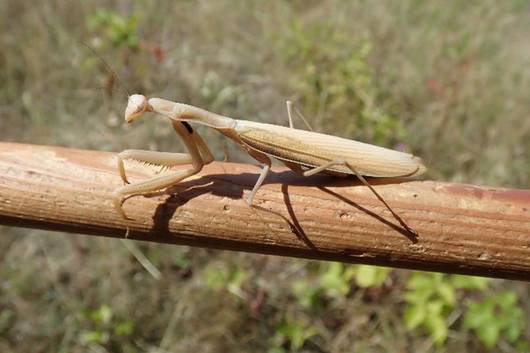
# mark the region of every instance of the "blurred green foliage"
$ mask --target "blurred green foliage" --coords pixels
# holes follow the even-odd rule
[[[361,288],[369,288],[382,286],[392,269],[374,266],[360,265],[355,266],[334,262],[320,264],[316,278],[311,281],[304,279],[294,281],[292,285],[292,290],[300,306],[307,309],[317,312],[325,306],[326,299],[345,299],[349,294],[353,288],[354,284]]]
[[[245,271],[241,268],[236,268],[230,271],[222,266],[216,265],[210,265],[204,269],[204,273],[203,273],[205,284],[210,288],[214,290],[226,290],[231,293],[239,297],[243,297],[242,286],[246,279],[246,275]]]
[[[372,266],[364,265],[358,265],[355,270],[355,277],[356,283],[359,287],[364,288],[378,287],[383,285],[392,269],[388,268]]]
[[[175,265],[180,269],[186,270],[190,268],[191,266],[191,262],[189,258],[188,257],[187,253],[184,252],[179,250],[176,250],[174,256],[174,265]]]
[[[317,122],[319,127],[331,125],[333,130],[339,131],[346,136],[366,138],[376,144],[385,144],[405,139],[405,128],[400,120],[386,112],[384,106],[386,102],[379,97],[381,93],[374,84],[374,73],[367,61],[374,45],[369,38],[363,38],[353,41],[347,32],[337,31],[336,24],[329,22],[319,22],[305,26],[298,20],[293,20],[284,36],[280,37],[281,49],[289,68],[292,88],[305,110],[313,117],[320,118],[324,115],[329,117],[345,116],[349,119],[332,119]]]
[[[464,317],[464,326],[473,329],[477,334],[479,338],[488,348],[492,348],[498,343],[501,336],[506,337],[507,341],[514,344],[520,337],[524,327],[527,323],[528,317],[524,315],[523,310],[519,307],[517,294],[512,291],[504,291],[492,295],[484,300],[470,303],[469,308]]]
[[[97,346],[105,345],[109,346],[116,345],[120,345],[120,341],[126,336],[132,335],[134,331],[134,322],[126,319],[122,320],[115,317],[111,307],[107,305],[101,305],[98,309],[90,311],[89,309],[83,314],[84,322],[79,324],[85,327],[79,334],[79,342],[84,345],[97,349]]]
[[[326,294],[331,297],[342,297],[348,294],[351,285],[350,283],[352,278],[354,274],[354,269],[341,263],[336,262],[332,262],[321,267],[325,270],[320,276],[320,285],[323,289]]]
[[[131,49],[137,49],[139,45],[139,38],[137,34],[137,18],[134,16],[124,16],[115,11],[111,10],[100,9],[88,17],[87,22],[88,28],[95,32],[101,33],[101,37],[96,38],[94,45],[102,41],[104,46],[108,46],[107,42],[116,48],[127,47]]]
[[[414,329],[418,327],[424,327],[437,345],[442,345],[448,337],[449,326],[448,317],[454,310],[456,306],[457,296],[457,290],[462,288],[469,289],[483,290],[487,287],[488,281],[487,279],[475,277],[451,276],[438,273],[434,274],[422,273],[414,273],[407,282],[407,290],[404,294],[404,298],[407,304],[404,312],[403,319],[408,329]]]
[[[284,319],[278,327],[276,328],[275,333],[270,342],[271,346],[268,350],[268,353],[277,353],[297,351],[302,348],[305,342],[311,337],[316,334],[316,330],[311,325],[311,324],[301,319],[294,318],[289,315],[285,315]]]

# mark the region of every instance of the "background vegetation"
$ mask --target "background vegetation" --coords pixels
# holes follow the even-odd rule
[[[301,1],[218,0],[214,1],[28,1],[0,0],[0,138],[4,140],[116,151],[134,147],[172,151],[181,148],[169,125],[152,119],[133,126],[122,126],[122,114],[127,97],[99,58],[80,42],[86,42],[110,64],[127,90],[194,104],[226,115],[280,124],[286,124],[285,99],[294,100],[318,131],[408,150],[422,156],[430,169],[428,178],[512,187],[528,187],[530,179],[530,87],[529,2],[520,0],[431,2],[415,1]],[[5,352],[187,352],[265,351],[270,352],[375,352],[478,351],[529,352],[530,287],[525,283],[309,261],[199,249],[68,236],[33,230],[0,228],[0,351]],[[232,160],[247,161],[246,157],[211,130],[202,131],[220,158],[226,143]],[[155,268],[148,272],[137,259],[141,251]]]

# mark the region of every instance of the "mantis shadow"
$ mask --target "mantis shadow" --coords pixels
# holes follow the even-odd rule
[[[184,181],[163,191],[154,193],[145,194],[146,197],[152,197],[164,195],[170,195],[164,202],[159,204],[156,209],[153,217],[154,223],[152,230],[164,234],[169,234],[169,221],[174,215],[177,209],[185,204],[190,200],[204,194],[210,194],[222,197],[228,197],[232,199],[243,199],[244,191],[252,189],[258,174],[246,173],[240,174],[212,174],[190,181]],[[281,218],[289,225],[290,229],[297,237],[301,241],[310,249],[317,251],[317,247],[310,241],[296,217],[287,190],[287,183],[292,182],[284,179],[282,190],[287,209],[291,220],[287,217],[278,212],[267,209],[257,205],[248,206],[252,209],[259,210]],[[278,180],[269,180],[272,178],[267,178],[263,184],[267,184],[278,183]],[[285,172],[277,173],[271,172],[270,175],[287,173],[291,172]]]
[[[282,184],[281,189],[289,218],[275,211],[269,210],[253,204],[252,209],[260,210],[282,218],[289,226],[292,232],[310,249],[318,251],[317,247],[309,239],[299,221],[293,208],[288,189],[288,185],[314,187],[365,213],[408,238],[412,243],[416,243],[418,239],[418,234],[410,228],[406,224],[398,215],[391,211],[400,224],[393,223],[353,201],[329,189],[329,187],[347,187],[364,185],[354,177],[339,177],[320,174],[309,177],[301,176],[291,171],[271,172],[262,184]],[[234,199],[243,199],[244,191],[252,189],[259,175],[258,173],[241,173],[239,174],[209,174],[196,179],[181,182],[160,192],[145,194],[146,197],[169,195],[164,201],[158,205],[153,216],[154,223],[152,231],[169,234],[169,222],[178,208],[186,204],[189,200],[205,194],[209,194]],[[396,184],[410,181],[410,178],[370,178],[370,184],[375,185]]]

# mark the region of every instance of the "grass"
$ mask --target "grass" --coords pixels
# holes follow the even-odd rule
[[[450,3],[407,1],[245,1],[239,0],[119,3],[102,1],[86,3],[62,1],[35,3],[9,0],[0,4],[0,83],[0,133],[2,140],[118,151],[129,147],[169,151],[181,149],[170,127],[153,119],[134,126],[122,126],[126,90],[194,104],[230,116],[279,124],[286,124],[285,100],[293,99],[318,131],[409,150],[423,157],[433,179],[512,187],[528,187],[530,180],[530,127],[528,97],[530,90],[530,47],[527,40],[529,3],[525,1],[455,1]],[[163,276],[156,281],[119,241],[85,238],[24,229],[1,228],[0,349],[4,351],[113,352],[248,351],[359,352],[451,350],[482,351],[491,345],[479,337],[496,335],[495,350],[502,352],[529,350],[530,331],[516,311],[530,312],[528,284],[496,280],[474,285],[471,277],[463,280],[426,274],[426,279],[402,270],[377,272],[359,267],[182,247],[136,244]],[[468,318],[467,307],[480,314],[475,305],[503,297],[506,290],[515,295],[512,306],[495,308],[515,320],[507,327],[523,326],[518,335],[477,316]],[[210,130],[200,130],[221,160],[225,142],[232,160],[249,161],[242,152]],[[89,43],[109,64],[120,78],[121,87],[97,57],[81,43]],[[406,298],[425,298],[416,310]],[[421,309],[429,312],[433,320],[422,319]]]

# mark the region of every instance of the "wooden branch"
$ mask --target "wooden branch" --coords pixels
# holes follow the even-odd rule
[[[255,208],[251,208],[244,202],[259,174],[256,166],[227,163],[214,163],[204,168],[200,175],[158,194],[129,198],[123,206],[131,221],[122,220],[112,207],[112,191],[122,183],[116,170],[115,153],[78,150],[56,147],[0,143],[0,223],[13,226],[39,228],[114,237],[124,237],[128,226],[130,230],[129,238],[136,239],[280,255],[455,273],[471,274],[523,280],[530,280],[530,190],[505,189],[429,181],[370,180],[376,188],[408,226],[417,232],[417,237],[402,226],[365,186],[360,185],[354,178],[337,178],[322,176],[303,178],[286,171],[274,172],[257,194]],[[127,166],[132,183],[155,173],[153,169],[131,162]]]

